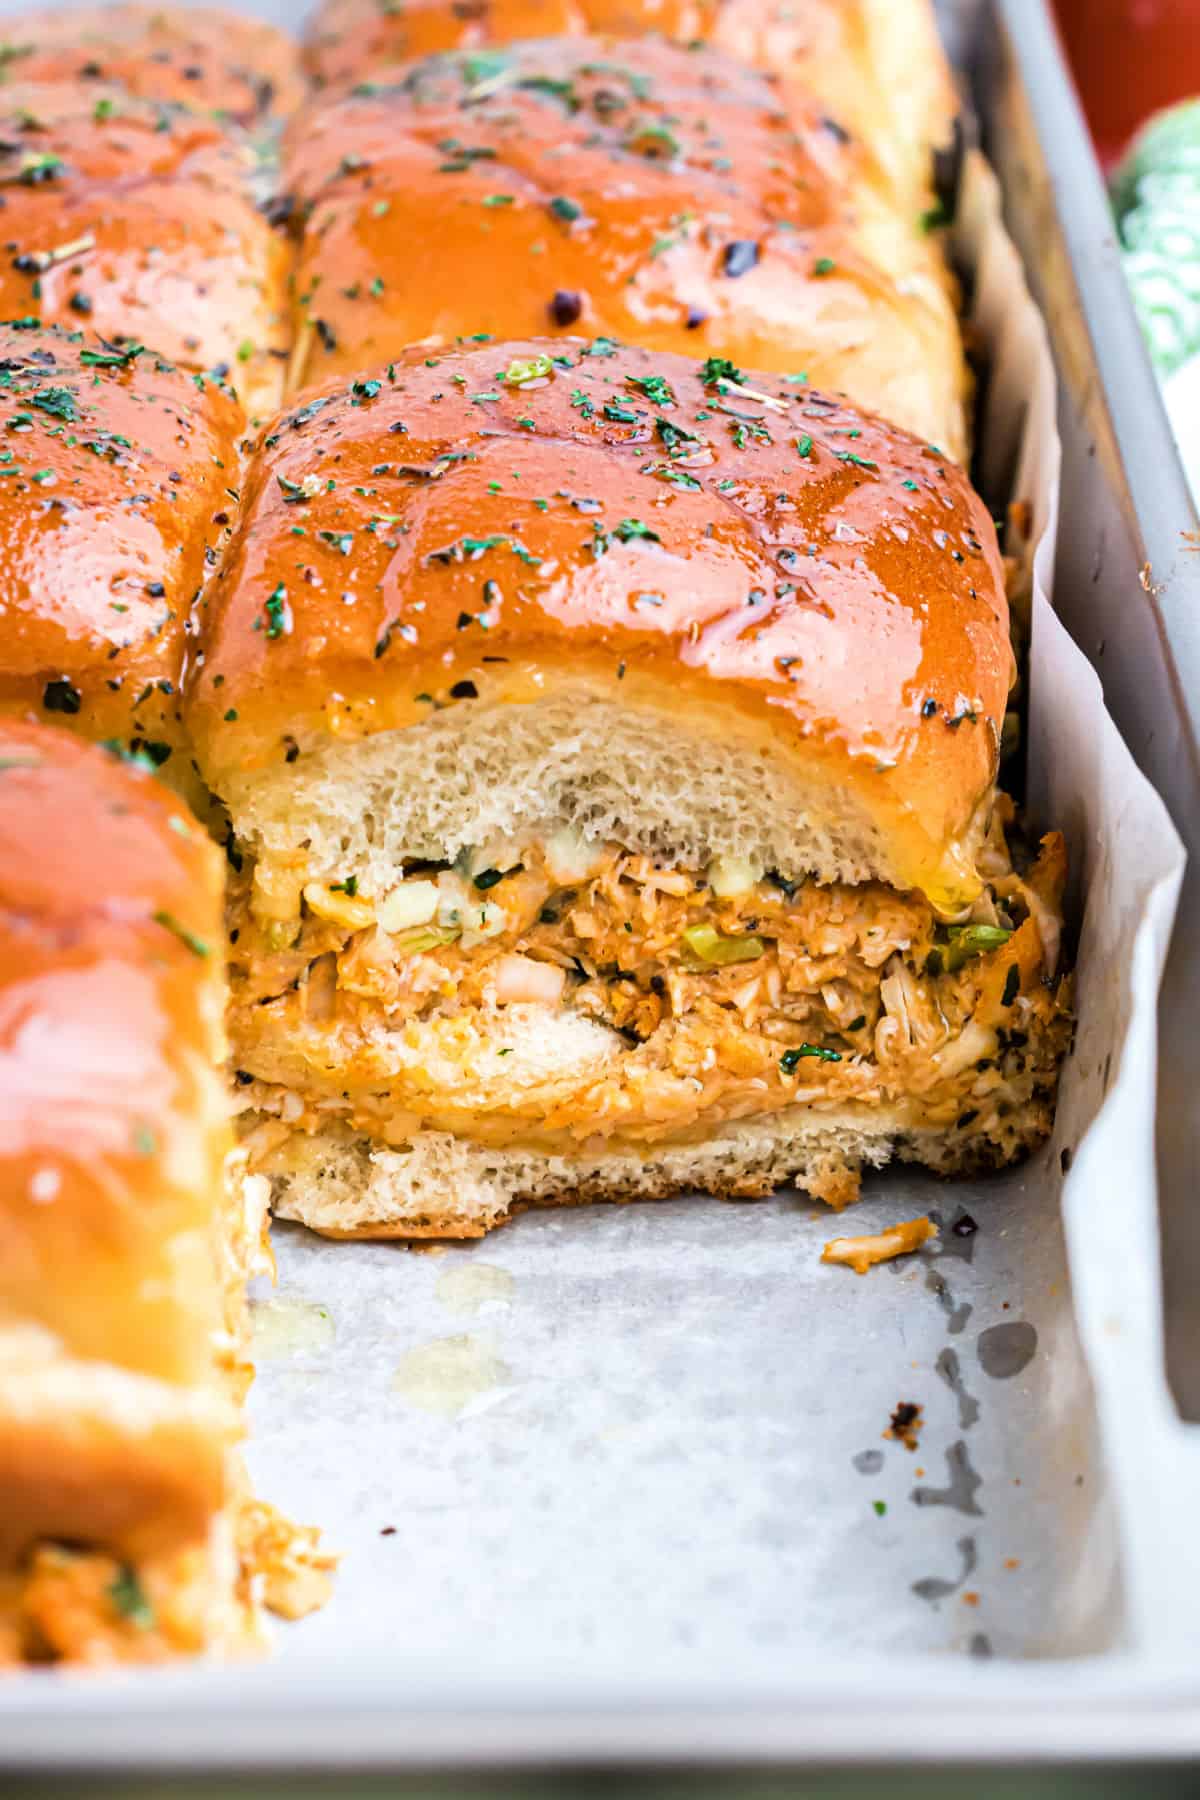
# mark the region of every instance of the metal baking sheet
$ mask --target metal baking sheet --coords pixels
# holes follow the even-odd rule
[[[332,1606],[281,1636],[275,1660],[252,1668],[90,1677],[22,1677],[0,1686],[0,1765],[389,1767],[505,1761],[862,1759],[1171,1753],[1200,1748],[1200,1673],[1192,1621],[1200,1577],[1188,1540],[1200,1493],[1198,1447],[1173,1414],[1162,1376],[1153,1170],[1154,992],[1179,876],[1176,845],[1159,807],[1101,716],[1095,682],[1042,600],[1034,613],[1032,804],[1068,829],[1080,882],[1080,1031],[1052,1144],[1026,1168],[986,1182],[947,1185],[904,1170],[873,1181],[853,1218],[862,1229],[934,1209],[943,1232],[923,1254],[860,1278],[817,1261],[837,1222],[795,1195],[747,1206],[702,1200],[526,1215],[481,1245],[415,1255],[394,1244],[325,1244],[296,1229],[279,1230],[280,1290],[259,1300],[261,1376],[252,1398],[252,1467],[265,1494],[321,1524],[346,1557]],[[988,459],[1038,511],[1043,579],[1051,577],[1054,498],[1053,383],[1001,238],[977,220],[978,302],[993,365],[986,430]],[[923,1409],[914,1450],[884,1434],[901,1402]]]
[[[1062,507],[1070,528],[1060,532],[1055,583],[1056,608],[1103,679],[1107,704],[1139,764],[1166,800],[1190,856],[1159,1013],[1158,1144],[1166,1350],[1171,1385],[1184,1417],[1200,1420],[1200,1106],[1196,1099],[1197,1021],[1200,1017],[1200,521],[1131,304],[1108,200],[1044,0],[999,0],[995,7],[957,8],[973,91],[988,150],[1006,188],[1008,220],[1049,327],[1060,381],[1060,430],[1064,449]]]

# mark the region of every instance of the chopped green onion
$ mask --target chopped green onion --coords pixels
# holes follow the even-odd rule
[[[553,365],[551,358],[543,353],[526,360],[513,360],[501,378],[507,385],[521,386],[551,374]]]
[[[943,951],[943,964],[947,972],[952,972],[962,967],[965,962],[977,956],[986,954],[1003,946],[1012,936],[1011,930],[1001,927],[984,924],[949,927],[948,934],[950,941]]]
[[[683,932],[683,940],[689,951],[700,961],[716,966],[726,966],[759,959],[766,952],[763,940],[757,936],[725,937],[710,925],[699,924],[688,928]]]

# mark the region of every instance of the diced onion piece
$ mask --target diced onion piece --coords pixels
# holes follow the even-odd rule
[[[518,954],[507,954],[498,958],[495,965],[494,991],[497,1003],[506,1004],[526,1002],[556,1005],[560,1002],[565,981],[565,969]]]
[[[592,844],[572,826],[563,826],[552,834],[545,843],[543,851],[548,874],[555,883],[565,886],[584,881],[596,870],[604,856],[604,847]]]
[[[754,936],[728,937],[721,935],[712,925],[698,924],[685,929],[683,939],[690,953],[704,963],[716,966],[723,966],[756,960],[765,954],[765,946],[761,938]]]
[[[253,875],[251,903],[252,912],[257,920],[280,919],[293,920],[299,917],[303,875],[299,870],[277,861],[263,859],[256,863]]]
[[[402,958],[418,955],[451,943],[459,936],[457,929],[440,927],[434,924],[411,927],[392,938],[392,948],[396,955]]]
[[[394,933],[416,926],[428,924],[438,911],[439,891],[436,884],[429,880],[412,880],[401,884],[386,895],[377,908],[377,922],[385,932]]]
[[[462,942],[464,949],[468,949],[489,938],[501,935],[507,927],[508,921],[504,909],[494,902],[473,900],[466,905],[462,913]]]
[[[762,877],[763,870],[746,858],[733,856],[719,856],[710,863],[707,875],[708,884],[719,898],[735,898],[750,892]]]
[[[337,891],[327,883],[309,882],[304,886],[303,897],[309,908],[316,916],[354,931],[363,929],[375,922],[375,904],[364,897]]]
[[[974,1064],[994,1056],[998,1048],[997,1033],[973,1020],[967,1023],[962,1032],[934,1054],[933,1060],[942,1079],[951,1078]]]

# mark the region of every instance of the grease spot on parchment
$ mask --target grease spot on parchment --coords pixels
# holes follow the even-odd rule
[[[851,1458],[852,1465],[858,1473],[865,1475],[871,1475],[879,1473],[884,1465],[884,1457],[883,1452],[877,1449],[872,1448],[863,1450]]]
[[[443,1269],[435,1285],[435,1298],[452,1313],[459,1316],[474,1317],[494,1305],[507,1306],[515,1288],[515,1279],[507,1269],[494,1265],[468,1262],[462,1265]]]
[[[959,1425],[961,1430],[967,1430],[978,1420],[980,1410],[978,1400],[967,1391],[963,1380],[959,1358],[955,1350],[948,1347],[940,1352],[935,1363],[935,1370],[948,1387],[958,1402]]]
[[[977,1341],[978,1358],[983,1371],[993,1379],[1009,1379],[1022,1372],[1036,1354],[1038,1339],[1035,1327],[1027,1321],[1011,1321],[990,1327],[981,1332]]]
[[[271,1361],[315,1350],[327,1349],[334,1342],[335,1332],[333,1318],[328,1308],[319,1303],[284,1297],[249,1301],[254,1356],[259,1361]]]
[[[458,1415],[480,1396],[506,1383],[512,1372],[484,1341],[463,1334],[434,1340],[417,1346],[407,1352],[396,1369],[391,1384],[392,1390],[421,1411],[451,1417]]]
[[[957,1540],[956,1545],[962,1564],[959,1575],[953,1580],[932,1576],[924,1578],[911,1584],[911,1590],[915,1595],[931,1604],[935,1604],[952,1595],[961,1587],[974,1571],[977,1565],[977,1551],[975,1537],[965,1536]]]
[[[937,1269],[931,1267],[926,1274],[925,1283],[926,1289],[934,1294],[947,1318],[947,1332],[951,1335],[958,1335],[965,1328],[973,1309],[969,1303],[957,1304],[946,1282]]]
[[[945,1452],[947,1465],[948,1483],[944,1488],[921,1486],[913,1489],[909,1498],[919,1507],[948,1506],[969,1516],[982,1517],[984,1511],[976,1504],[975,1496],[983,1480],[972,1467],[965,1441],[960,1439]]]

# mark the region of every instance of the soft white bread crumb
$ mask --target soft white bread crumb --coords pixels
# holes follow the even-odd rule
[[[625,1146],[603,1154],[551,1155],[517,1146],[496,1149],[444,1133],[420,1132],[403,1148],[386,1149],[339,1126],[314,1136],[295,1133],[270,1162],[274,1212],[329,1235],[478,1237],[508,1216],[514,1205],[655,1199],[695,1192],[745,1198],[763,1197],[788,1182],[836,1206],[854,1198],[858,1171],[882,1166],[891,1156],[919,1161],[945,1174],[974,1164],[981,1149],[967,1140],[955,1145],[942,1130],[909,1129],[881,1110],[851,1109],[817,1115],[802,1106],[771,1116],[721,1126],[702,1142],[652,1146],[641,1152]]]
[[[893,878],[888,837],[865,809],[862,788],[829,783],[820,766],[786,754],[759,728],[741,730],[729,715],[630,708],[580,685],[526,704],[459,704],[413,726],[311,751],[297,762],[232,783],[225,794],[238,837],[256,853],[299,860],[309,880],[356,878],[361,892],[380,895],[393,886],[405,859],[452,859],[464,847],[551,833],[565,822],[595,841],[611,839],[679,866],[703,869],[716,857],[741,859],[759,868],[846,882]]]

